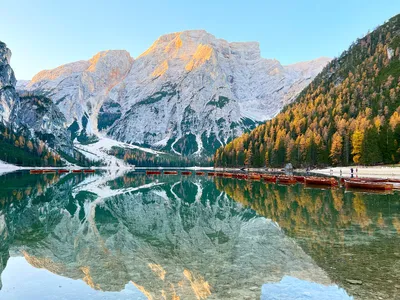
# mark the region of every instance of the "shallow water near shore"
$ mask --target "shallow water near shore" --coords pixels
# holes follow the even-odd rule
[[[256,181],[200,176],[147,176],[142,172],[114,171],[98,171],[94,174],[48,174],[32,175],[21,171],[0,176],[0,299],[259,299],[395,299],[400,293],[400,196],[398,192],[382,194],[346,192],[342,189],[326,189],[308,188],[301,185],[283,186]]]

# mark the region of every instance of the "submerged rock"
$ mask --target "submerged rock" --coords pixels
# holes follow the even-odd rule
[[[360,280],[350,279],[346,279],[346,283],[347,282],[354,285],[362,285],[363,282]]]

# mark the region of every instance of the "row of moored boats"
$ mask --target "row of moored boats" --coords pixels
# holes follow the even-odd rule
[[[262,181],[288,185],[300,183],[312,186],[335,187],[342,185],[349,189],[383,190],[391,190],[394,188],[400,188],[400,179],[378,178],[342,178],[338,180],[332,177],[301,176],[295,176],[278,175],[259,173],[245,173],[223,172],[207,172],[199,171],[194,173],[197,175],[203,175],[228,178],[233,178],[249,180],[264,180]],[[147,175],[177,175],[180,173],[174,170],[166,170],[162,171],[158,170],[146,170]],[[181,175],[193,175],[193,171],[180,171]]]
[[[76,169],[72,170],[64,169],[32,169],[31,171],[30,169],[30,174],[52,174],[56,173],[60,174],[73,173],[95,173],[95,170],[91,169]]]

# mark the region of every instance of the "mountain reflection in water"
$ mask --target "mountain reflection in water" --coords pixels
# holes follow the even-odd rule
[[[279,283],[285,275],[307,282],[315,283],[322,287],[337,284],[355,297],[366,298],[372,294],[391,299],[397,294],[394,282],[399,281],[399,234],[400,228],[398,195],[384,195],[344,194],[342,190],[307,190],[300,186],[286,187],[221,178],[166,176],[147,176],[137,173],[122,173],[108,171],[101,174],[31,175],[21,172],[0,176],[0,271],[4,280],[0,298],[12,299],[17,293],[29,295],[30,276],[21,281],[12,280],[12,274],[19,273],[15,265],[26,269],[30,266],[48,271],[64,280],[79,279],[81,285],[92,287],[90,298],[123,299],[126,293],[136,299],[260,299],[262,284]],[[65,299],[75,299],[71,293],[48,288],[42,290],[55,297],[62,295]],[[362,285],[352,285],[347,280],[362,280]],[[347,293],[333,286],[342,296]]]

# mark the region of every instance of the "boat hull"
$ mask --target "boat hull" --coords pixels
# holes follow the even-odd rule
[[[320,186],[337,186],[338,184],[337,180],[335,178],[331,178],[313,177],[305,177],[304,180],[305,184],[309,185]]]
[[[179,173],[176,171],[164,171],[163,174],[166,175],[176,175]]]
[[[354,189],[373,190],[392,190],[393,188],[393,184],[382,182],[378,182],[358,181],[354,181],[350,180],[350,181],[345,180],[345,187],[348,189]]]
[[[278,179],[277,179],[279,184],[290,185],[296,184],[297,182],[298,181],[294,178],[289,176],[280,176],[282,177],[278,177]]]

